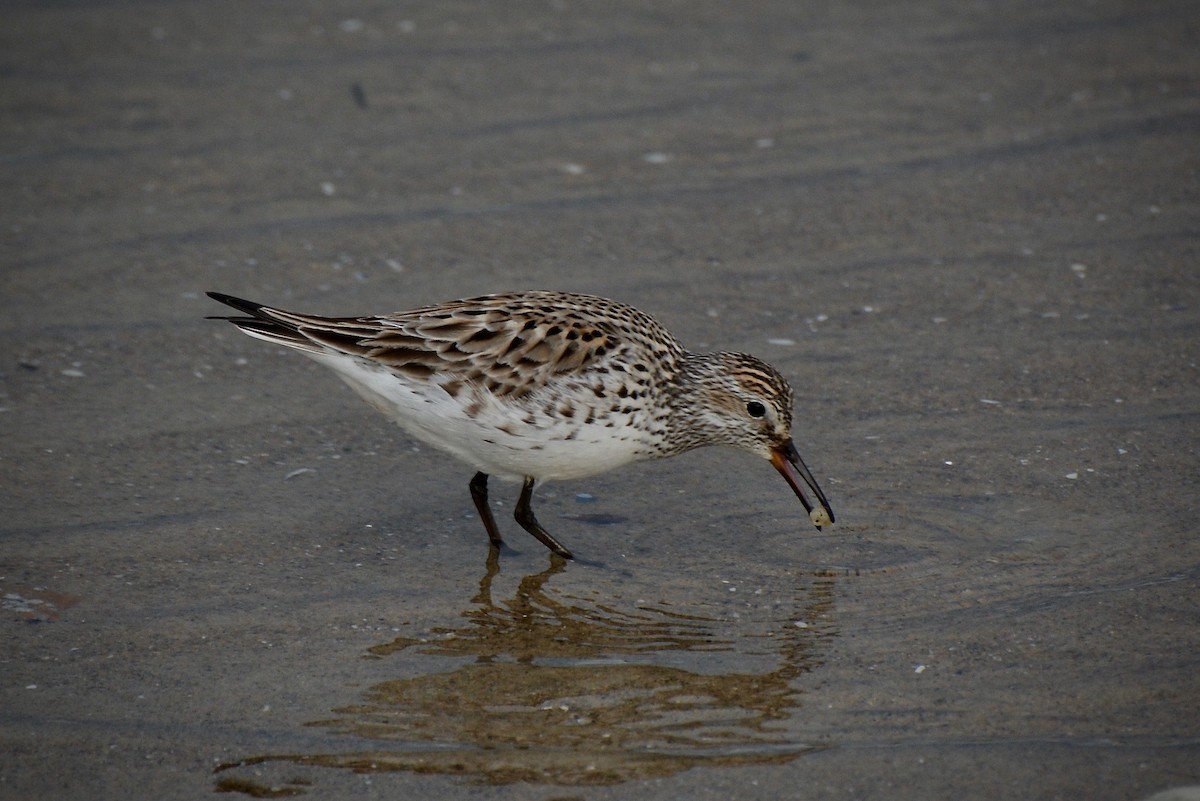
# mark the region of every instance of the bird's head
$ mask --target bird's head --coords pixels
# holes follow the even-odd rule
[[[735,447],[767,459],[786,480],[807,510],[812,521],[819,527],[831,524],[835,520],[828,502],[819,486],[799,455],[792,440],[792,416],[793,392],[788,383],[778,371],[755,357],[740,353],[722,352],[693,357],[685,367],[685,384],[690,386],[687,417],[698,441],[693,445],[720,444]],[[816,502],[810,501],[803,489],[811,491]]]

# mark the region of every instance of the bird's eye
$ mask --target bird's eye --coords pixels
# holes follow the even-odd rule
[[[746,404],[747,413],[752,417],[757,418],[762,418],[766,413],[766,407],[761,403],[757,401],[752,401]]]

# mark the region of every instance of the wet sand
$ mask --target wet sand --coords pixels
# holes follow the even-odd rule
[[[7,799],[198,798],[220,790],[262,798],[1132,799],[1200,781],[1200,548],[1198,534],[1200,49],[1189,1],[1132,6],[1103,0],[1090,4],[605,4],[366,6],[336,3],[8,4],[0,33],[5,204],[0,252],[0,795]],[[581,559],[563,565],[501,514],[512,547],[492,562],[466,487],[471,469],[411,442],[317,365],[208,320],[210,288],[309,312],[361,314],[522,287],[590,291],[638,304],[696,349],[749,350],[778,366],[797,388],[797,446],[833,501],[839,524],[819,533],[769,464],[715,449],[543,489],[539,517]],[[510,509],[518,488],[496,484],[492,495]]]

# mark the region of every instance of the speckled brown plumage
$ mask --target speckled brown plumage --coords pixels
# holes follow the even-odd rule
[[[833,521],[826,499],[791,445],[792,390],[777,370],[749,355],[737,353],[691,354],[653,318],[625,304],[594,296],[560,292],[534,291],[478,297],[379,316],[333,318],[289,312],[217,293],[209,295],[245,314],[225,318],[251,336],[294,348],[334,369],[352,388],[414,436],[461,458],[479,471],[471,483],[472,495],[494,546],[501,540],[487,503],[487,476],[493,474],[525,481],[515,515],[522,526],[559,555],[571,556],[536,520],[529,505],[535,481],[586,476],[634,461],[667,456],[714,443],[734,446],[769,459],[784,476],[820,526]],[[815,494],[815,508],[801,490],[802,483]]]

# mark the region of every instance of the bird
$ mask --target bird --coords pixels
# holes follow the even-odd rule
[[[775,367],[741,352],[690,353],[658,320],[632,306],[597,296],[559,291],[536,290],[479,296],[377,316],[331,317],[287,311],[218,292],[206,294],[240,313],[208,318],[228,321],[249,336],[296,350],[330,368],[366,401],[416,439],[452,455],[476,470],[468,489],[494,550],[504,543],[488,502],[489,476],[523,483],[513,516],[518,524],[555,554],[570,560],[574,555],[545,529],[532,510],[534,486],[546,481],[579,479],[640,461],[673,456],[706,445],[730,446],[769,460],[798,497],[818,530],[835,522],[829,502],[799,454],[792,438],[793,389]]]

